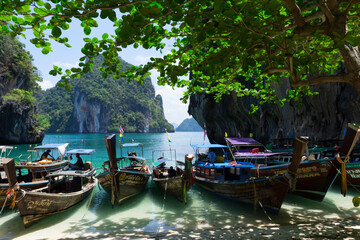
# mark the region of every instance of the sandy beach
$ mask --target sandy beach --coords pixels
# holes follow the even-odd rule
[[[190,239],[277,239],[275,240],[284,239],[349,239],[360,239],[360,219],[349,218],[347,219],[328,220],[315,223],[300,223],[292,225],[288,225],[270,224],[266,225],[242,227],[230,226],[225,229],[201,229],[189,231],[178,231],[172,230],[164,232],[154,233],[149,234],[140,232],[118,233],[111,232],[103,234],[84,234],[74,233],[59,237],[54,237],[36,238],[39,239],[108,239]]]
[[[150,202],[156,203],[156,198],[144,198],[140,196],[137,202],[124,204],[126,211],[120,207],[112,209],[109,205],[103,202],[98,206],[92,206],[87,212],[87,203],[77,207],[71,212],[66,212],[48,218],[48,221],[44,221],[29,228],[22,230],[20,217],[13,213],[9,215],[10,220],[1,226],[8,227],[10,222],[14,229],[19,229],[20,234],[14,230],[13,234],[0,239],[15,239],[19,240],[40,239],[122,239],[273,239],[277,240],[298,239],[360,239],[360,208],[353,207],[351,201],[353,194],[344,197],[340,195],[337,188],[327,194],[323,202],[317,202],[293,195],[288,196],[278,216],[268,215],[260,209],[254,210],[252,206],[245,206],[236,204],[232,205],[230,201],[215,198],[215,202],[210,202],[207,206],[202,204],[196,204],[195,199],[187,207],[175,201],[167,201],[163,211],[160,204],[156,209],[153,204],[149,211]],[[216,208],[222,201],[227,207]],[[95,203],[104,196],[93,199]],[[97,211],[102,211],[102,215],[96,214]]]

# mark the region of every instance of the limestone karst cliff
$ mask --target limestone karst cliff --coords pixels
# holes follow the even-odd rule
[[[316,142],[322,140],[333,140],[342,138],[348,122],[360,122],[360,107],[359,96],[355,90],[351,85],[344,83],[328,83],[311,87],[312,90],[320,92],[318,96],[312,97],[305,97],[299,109],[294,103],[286,103],[284,107],[274,104],[263,104],[255,114],[249,114],[250,104],[258,103],[252,98],[248,97],[238,98],[233,95],[224,96],[222,100],[218,103],[214,101],[213,96],[198,94],[191,97],[188,111],[197,121],[201,126],[206,123],[209,140],[212,142],[224,143],[224,135],[226,131],[229,136],[238,136],[247,137],[252,133],[253,137],[263,142],[267,141],[271,138],[292,138],[298,136],[309,136],[312,142]],[[291,89],[288,82],[277,87],[276,91],[279,96],[284,97],[286,89]]]
[[[7,103],[0,105],[0,144],[12,144],[35,143],[41,143],[45,135],[44,131],[40,130],[36,128],[37,124],[36,120],[33,116],[37,113],[33,106],[19,102],[7,102]]]
[[[12,144],[35,143],[43,142],[44,132],[40,127],[36,119],[37,114],[35,105],[20,100],[16,98],[10,101],[3,101],[1,97],[11,94],[14,89],[28,90],[31,91],[36,90],[38,87],[37,83],[40,79],[36,73],[36,69],[32,64],[32,56],[24,50],[24,46],[20,42],[13,38],[0,34],[0,144]]]
[[[79,79],[69,80],[73,86],[69,92],[60,87],[56,87],[43,91],[38,94],[38,105],[40,113],[49,114],[50,118],[50,127],[47,132],[101,133],[110,132],[117,132],[121,123],[126,132],[164,132],[166,127],[169,131],[174,131],[173,127],[168,123],[164,116],[161,95],[155,96],[155,91],[150,78],[146,78],[142,85],[135,81],[129,81],[123,78],[115,79],[110,76],[104,79],[98,68],[102,62],[102,58],[98,56],[95,60],[93,72],[86,74]],[[122,60],[123,71],[132,66]]]

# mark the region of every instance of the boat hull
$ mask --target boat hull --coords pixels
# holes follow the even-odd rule
[[[17,180],[19,184],[20,189],[27,190],[32,190],[41,188],[46,186],[50,182],[44,177],[47,173],[61,169],[65,167],[70,161],[65,160],[61,160],[63,161],[54,162],[50,164],[41,164],[37,162],[25,162],[15,165],[15,169],[20,172],[17,176]],[[5,207],[11,204],[13,198],[7,199],[6,201],[7,193],[9,189],[9,183],[0,183],[0,206],[4,206],[5,200],[6,202]],[[28,173],[25,175],[20,175],[22,170],[28,170]],[[0,166],[0,171],[3,171],[3,166]]]
[[[316,160],[308,161],[301,162],[299,167],[297,171],[297,177],[295,189],[294,193],[313,200],[319,201],[323,200],[328,190],[333,183],[338,173],[337,169],[338,163],[336,159],[324,159],[320,160]],[[288,165],[283,164],[278,166],[274,165],[275,166],[262,167],[257,170],[252,170],[252,176],[272,176],[277,174],[281,174],[285,173]]]
[[[113,184],[119,187],[114,191],[116,200],[119,205],[125,200],[138,194],[143,191],[149,179],[150,175],[142,172],[126,172],[121,170],[115,174],[115,180],[117,184]],[[98,175],[97,177],[102,188],[112,196],[112,191],[113,187],[112,178],[110,171],[108,171]]]
[[[155,176],[151,176],[156,185],[164,192],[173,196],[183,203],[184,199],[184,191],[186,191],[186,192],[191,188],[190,184],[187,184],[185,180],[184,180],[182,176],[179,176],[167,178],[156,178]],[[186,188],[185,190],[183,189]]]
[[[13,197],[6,199],[7,197],[7,193],[9,189],[9,185],[8,183],[6,184],[0,184],[0,205],[1,207],[5,204],[5,206],[9,206],[12,202],[13,201]],[[44,180],[42,181],[35,182],[21,183],[19,185],[20,189],[27,190],[32,190],[44,187],[48,184],[49,181],[48,180]],[[5,200],[6,201],[6,205],[5,202]]]
[[[92,179],[91,181],[84,185],[80,191],[75,192],[58,194],[59,193],[51,193],[35,191],[23,191],[23,195],[16,198],[16,204],[18,208],[23,221],[25,227],[27,227],[42,219],[46,217],[63,211],[77,204],[86,198],[91,192],[97,184],[97,179]]]
[[[284,176],[268,178],[261,178],[254,180],[248,180],[236,182],[234,181],[222,181],[212,180],[201,177],[195,176],[194,179],[195,183],[202,188],[210,192],[221,196],[227,198],[241,202],[247,204],[253,205],[256,207],[262,206],[265,210],[273,213],[278,214],[288,190],[289,185],[287,180]]]
[[[359,188],[360,186],[360,162],[350,162],[345,164],[346,168],[346,179],[347,185],[355,188]],[[341,175],[340,173],[336,180],[337,184],[341,184]],[[339,166],[339,170],[340,172],[340,168]]]

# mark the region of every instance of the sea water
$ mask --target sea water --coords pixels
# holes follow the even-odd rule
[[[110,202],[110,197],[103,189],[96,187],[93,193],[81,203],[61,213],[46,218],[25,229],[18,212],[5,208],[0,216],[0,239],[57,239],[80,238],[92,239],[97,238],[152,238],[158,236],[165,236],[168,232],[202,230],[208,231],[241,228],[251,229],[263,225],[290,225],[304,223],[312,224],[329,219],[333,220],[345,218],[360,218],[360,209],[352,206],[352,197],[360,195],[356,189],[349,188],[347,196],[343,197],[340,193],[340,187],[334,184],[322,202],[313,201],[299,196],[288,194],[278,216],[266,212],[260,208],[242,204],[216,196],[201,189],[194,185],[187,195],[187,205],[162,192],[150,179],[144,192],[126,201],[120,206],[116,205],[112,206]],[[171,141],[170,143],[165,133],[133,134],[128,133],[124,135],[125,142],[141,142],[144,147],[144,157],[151,163],[154,150],[161,150],[176,149],[176,160],[183,160],[186,153],[194,153],[191,144],[204,143],[204,136],[202,132],[177,132],[169,134]],[[108,160],[103,134],[47,134],[42,144],[53,143],[69,143],[68,149],[91,148],[96,150],[92,160],[95,167],[100,168],[103,162]],[[15,158],[27,156],[27,149],[33,149],[35,145],[16,145],[10,156]],[[117,136],[117,156],[120,156],[120,149],[119,136]],[[89,160],[85,155],[83,160]]]

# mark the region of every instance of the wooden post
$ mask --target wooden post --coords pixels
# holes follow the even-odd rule
[[[15,163],[14,158],[4,158],[3,161],[4,170],[5,170],[8,179],[9,187],[11,188],[17,184],[16,172],[15,167]]]
[[[346,134],[344,138],[344,140],[338,155],[336,155],[337,162],[338,161],[341,165],[341,193],[346,197],[347,189],[346,171],[346,167],[345,165],[350,159],[350,155],[360,135],[360,126],[357,124],[349,123],[347,127]],[[344,160],[340,159],[343,157]]]
[[[342,155],[346,155],[346,157],[348,157],[353,149],[353,148],[358,140],[360,134],[360,130],[359,125],[349,123],[347,127],[346,134],[344,138],[344,140],[340,150],[340,154]],[[346,159],[345,160],[346,162]]]
[[[110,135],[105,135],[104,138],[109,158],[110,166],[111,185],[111,199],[112,207],[114,206],[115,198],[117,198],[119,193],[118,192],[119,187],[118,189],[119,184],[117,180],[115,179],[115,175],[117,171],[118,167],[117,168],[116,153],[116,136],[117,135],[114,134]]]
[[[297,137],[295,140],[294,145],[294,149],[291,163],[288,168],[289,173],[295,175],[297,170],[299,166],[303,155],[308,142],[308,139],[307,139],[303,137]]]
[[[117,170],[116,153],[116,135],[114,134],[110,135],[105,135],[104,138],[106,146],[107,151],[108,153],[110,164],[110,169],[112,172],[116,170]]]

